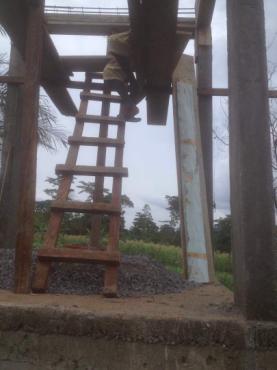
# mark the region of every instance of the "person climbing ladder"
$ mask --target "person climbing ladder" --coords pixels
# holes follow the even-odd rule
[[[131,34],[130,30],[122,33],[113,34],[108,37],[107,54],[109,60],[105,67],[103,72],[104,84],[104,89],[107,91],[116,91],[122,99],[122,103],[119,117],[127,121],[133,121],[137,122],[141,119],[135,117],[139,112],[137,105],[144,97],[143,88],[139,83],[133,72],[133,67],[130,38]]]

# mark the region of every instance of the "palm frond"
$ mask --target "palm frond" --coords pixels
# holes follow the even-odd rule
[[[7,34],[3,26],[0,25],[0,35],[4,36],[8,35]]]
[[[63,126],[57,124],[57,120],[55,114],[53,113],[48,101],[47,97],[43,96],[40,97],[39,114],[38,129],[38,133],[39,143],[47,150],[52,152],[57,150],[59,145],[67,147],[67,136]]]

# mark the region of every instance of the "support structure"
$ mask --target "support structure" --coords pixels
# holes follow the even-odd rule
[[[182,236],[187,274],[190,279],[205,282],[214,280],[210,228],[212,221],[213,190],[212,149],[212,96],[225,95],[230,97],[230,136],[231,202],[233,234],[233,257],[235,281],[235,299],[248,319],[277,320],[276,249],[273,238],[274,218],[268,97],[277,98],[277,91],[268,91],[263,0],[239,0],[227,1],[229,65],[229,89],[212,89],[212,51],[211,22],[216,0],[196,0],[196,16],[181,22],[178,18],[178,1],[154,0],[142,2],[135,0],[128,0],[130,17],[131,38],[136,72],[144,82],[147,99],[149,123],[162,124],[166,122],[167,109],[171,87],[171,74],[186,43],[192,38],[196,39],[197,84],[195,80],[192,58],[183,56],[174,75],[174,101],[176,146],[179,189],[181,202]],[[4,187],[12,208],[7,224],[8,243],[16,246],[15,269],[15,290],[19,293],[28,293],[30,286],[31,260],[33,229],[33,214],[35,198],[38,105],[40,84],[44,87],[54,103],[63,114],[71,116],[78,113],[66,87],[90,90],[103,90],[104,84],[88,79],[84,82],[68,80],[72,71],[86,71],[92,76],[96,71],[102,71],[107,61],[105,57],[69,56],[60,58],[44,23],[44,0],[11,0],[0,2],[0,22],[7,31],[26,67],[23,74],[21,67],[13,71],[14,75],[0,77],[0,83],[11,83],[17,86],[10,89],[17,103],[10,109],[14,113],[12,158],[9,169],[10,182]],[[86,122],[103,124],[98,138],[71,137],[72,153],[69,157],[69,164],[76,164],[79,145],[99,145],[97,168],[61,168],[67,179],[64,186],[69,191],[69,179],[75,174],[91,175],[92,169],[96,180],[95,202],[100,202],[103,197],[103,175],[114,176],[111,216],[109,243],[107,250],[108,257],[97,251],[77,251],[44,250],[40,255],[42,281],[38,278],[37,292],[45,288],[50,260],[104,262],[108,264],[105,280],[106,295],[115,295],[117,271],[119,256],[117,249],[119,237],[121,178],[126,172],[122,168],[125,123],[117,118],[108,116],[110,102],[119,101],[113,96],[85,92],[81,99],[103,101],[102,117],[89,116],[77,116],[77,131]],[[105,164],[106,146],[116,147],[115,170],[111,171]],[[76,211],[80,204],[53,205],[54,214],[65,211]],[[79,20],[84,27],[78,34],[93,34],[92,23],[96,22],[95,17],[86,24],[87,17]],[[92,208],[90,204],[81,207],[81,211],[92,213],[107,212],[106,204]],[[120,124],[116,141],[108,138],[107,124]],[[66,31],[54,19],[55,27],[59,32],[70,34],[76,28],[72,17],[71,24],[67,24]],[[99,218],[93,220],[96,232],[93,237],[96,247],[99,243]],[[98,32],[105,35],[110,31],[110,18],[105,24]],[[62,187],[60,191],[63,201],[67,201]],[[197,88],[200,102],[197,107]],[[57,238],[50,231],[49,238]],[[129,22],[125,20],[124,27],[129,27]],[[57,232],[60,223],[55,220]]]
[[[26,293],[30,291],[30,279],[32,256],[33,230],[33,217],[35,197],[37,145],[37,130],[39,95],[39,87],[41,75],[42,54],[43,48],[43,15],[44,1],[41,0],[29,5],[29,9],[25,57],[26,66],[25,73],[25,81],[23,87],[22,102],[21,131],[17,151],[17,156],[18,174],[21,184],[18,195],[18,205],[16,221],[16,243],[15,266],[15,291],[18,293]]]
[[[232,243],[235,283],[235,300],[245,314],[248,319],[259,320],[270,320],[277,319],[277,289],[276,266],[276,244],[273,238],[274,217],[273,206],[273,188],[269,123],[269,107],[267,95],[268,88],[265,40],[264,6],[261,0],[234,0],[227,2],[229,67],[230,106],[230,155],[231,189],[232,235]]]
[[[6,112],[4,120],[4,136],[2,156],[1,160],[0,199],[0,244],[1,248],[10,249],[14,249],[16,244],[15,222],[18,205],[18,197],[20,185],[20,180],[18,168],[19,155],[18,151],[21,134],[21,120],[23,97],[23,87],[25,71],[25,65],[20,55],[14,46],[15,45],[11,45],[9,74],[7,82],[14,80],[20,76],[22,84],[13,84],[9,83],[8,87]]]
[[[212,38],[211,25],[215,4],[215,0],[196,0],[195,4],[196,14],[195,56],[197,76],[197,81],[198,89],[208,88],[212,87]],[[205,177],[206,183],[207,197],[209,216],[211,231],[213,227],[213,104],[212,97],[210,96],[199,95],[199,116],[201,133],[204,167]]]
[[[213,226],[213,102],[212,96],[207,96],[199,95],[199,117],[201,132],[202,145],[205,177],[206,182],[209,217],[211,230]],[[198,89],[207,88],[212,86],[212,43],[211,26],[209,25],[205,28],[201,27],[197,29],[195,47],[196,53],[197,79]]]
[[[184,261],[187,279],[203,283],[211,282],[215,279],[214,272],[210,225],[208,214],[207,199],[202,152],[201,138],[199,121],[194,64],[192,57],[183,55],[178,64],[173,76],[173,95],[174,117],[177,167],[178,187],[181,215],[181,232],[184,254]]]

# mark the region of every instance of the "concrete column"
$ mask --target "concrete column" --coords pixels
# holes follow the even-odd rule
[[[198,101],[199,105],[199,118],[201,133],[204,168],[207,192],[208,207],[211,230],[213,225],[213,100],[212,96],[207,96],[199,95]],[[197,30],[195,50],[196,50],[196,54],[195,58],[196,62],[197,82],[199,89],[204,88],[212,88],[212,46],[211,27],[206,28],[201,28]]]
[[[188,279],[203,283],[212,282],[214,279],[214,271],[210,227],[208,214],[207,199],[202,152],[201,138],[198,111],[196,85],[194,66],[194,62],[192,57],[183,55],[176,68],[173,75],[173,98],[175,135],[179,199],[180,203],[180,214],[182,243],[182,247],[184,252],[185,270]]]
[[[273,188],[269,122],[269,108],[267,94],[268,87],[265,39],[264,6],[261,0],[233,0],[227,2],[229,71],[230,101],[230,156],[231,190],[232,232],[232,244],[235,281],[235,301],[241,308],[248,319],[255,319],[268,320],[277,319],[276,249],[273,239],[274,213],[273,202]]]

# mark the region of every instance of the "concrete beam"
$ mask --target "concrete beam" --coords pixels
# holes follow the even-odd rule
[[[127,31],[130,27],[129,16],[118,15],[90,14],[56,14],[46,13],[47,28],[50,34],[75,35],[96,35],[107,36],[111,34]],[[180,31],[189,33],[193,38],[195,29],[195,18],[187,18],[178,18],[177,30]]]
[[[277,320],[277,285],[276,244],[273,236],[274,222],[273,188],[269,115],[267,65],[265,38],[264,7],[263,0],[233,0],[227,2],[229,82],[230,94],[229,106],[230,112],[230,162],[232,229],[232,245],[235,281],[235,300],[249,320]]]
[[[75,35],[100,35],[105,36],[114,33],[123,32],[129,30],[129,20],[127,16],[117,15],[119,16],[111,15],[100,15],[92,14],[88,15],[76,14],[56,14],[46,13],[45,18],[46,16],[47,28],[50,34]]]

